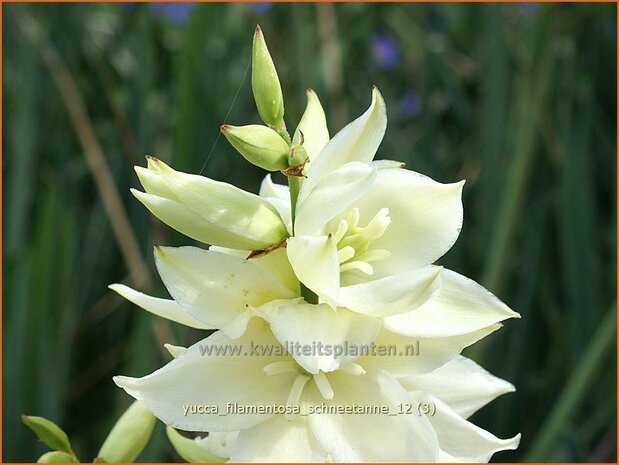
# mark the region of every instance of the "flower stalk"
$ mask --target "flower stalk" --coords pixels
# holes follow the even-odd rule
[[[296,215],[296,210],[297,202],[303,178],[303,175],[287,175],[290,194],[292,225],[293,230],[292,233],[294,236],[294,227]],[[289,157],[289,169],[292,169],[301,167],[305,164],[307,157],[300,157],[297,148],[304,152],[301,145],[291,149]],[[308,288],[300,281],[300,293],[307,303],[314,304],[319,304],[318,295]]]

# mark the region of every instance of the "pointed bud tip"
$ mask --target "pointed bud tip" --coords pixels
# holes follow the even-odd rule
[[[233,126],[226,124],[224,124],[220,126],[220,128],[221,132],[225,132],[229,131],[232,127]]]
[[[262,31],[260,25],[257,25],[255,30],[255,34],[258,35],[262,34]]]

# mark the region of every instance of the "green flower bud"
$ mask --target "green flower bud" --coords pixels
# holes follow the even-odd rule
[[[155,423],[155,418],[151,412],[142,404],[136,400],[123,414],[113,427],[98,453],[98,457],[108,463],[123,462],[133,462],[142,451],[150,439]]]
[[[284,107],[282,91],[278,76],[273,61],[269,52],[263,35],[259,26],[257,26],[254,36],[252,52],[252,87],[255,101],[259,113],[264,122],[270,126],[280,129],[286,127],[283,120],[284,114]]]
[[[65,452],[57,451],[50,451],[42,455],[37,461],[37,463],[75,463],[76,461],[72,455]]]
[[[275,131],[265,126],[259,125],[236,126],[226,125],[222,125],[221,130],[232,146],[247,160],[251,163],[269,171],[276,171],[288,168],[288,162],[289,144]]]
[[[22,420],[27,426],[33,430],[41,441],[51,448],[55,450],[64,452],[72,456],[73,452],[67,435],[60,427],[51,421],[44,418],[43,417],[22,415]]]
[[[203,447],[199,445],[196,441],[183,436],[170,426],[166,426],[166,433],[172,445],[180,457],[190,463],[218,463],[225,462],[226,460],[215,455]]]
[[[304,165],[308,158],[307,153],[305,149],[302,145],[294,145],[291,149],[289,153],[289,163],[290,167],[298,167]]]

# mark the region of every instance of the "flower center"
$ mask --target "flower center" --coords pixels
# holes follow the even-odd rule
[[[326,372],[320,371],[316,374],[309,373],[300,366],[294,361],[280,361],[268,364],[263,368],[263,372],[268,376],[273,376],[288,373],[296,373],[296,376],[290,388],[286,402],[286,405],[299,405],[306,383],[312,379],[321,395],[325,400],[332,400],[334,397],[334,392]],[[367,372],[359,365],[355,363],[349,363],[349,364],[339,370],[351,375],[360,376]],[[286,419],[292,419],[292,415],[286,414]]]
[[[370,263],[387,258],[392,254],[388,250],[371,248],[371,243],[383,236],[391,221],[388,208],[383,208],[363,227],[359,226],[359,212],[358,208],[353,208],[348,215],[346,219],[341,220],[334,235],[337,245],[341,273],[348,271],[356,270],[368,275],[373,275],[374,269]]]

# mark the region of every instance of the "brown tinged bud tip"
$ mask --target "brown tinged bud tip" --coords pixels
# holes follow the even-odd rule
[[[220,126],[220,130],[223,132],[229,131],[231,127],[231,126],[227,124],[224,124]]]
[[[262,32],[261,27],[258,25],[257,25],[255,30],[255,34],[261,34]]]

